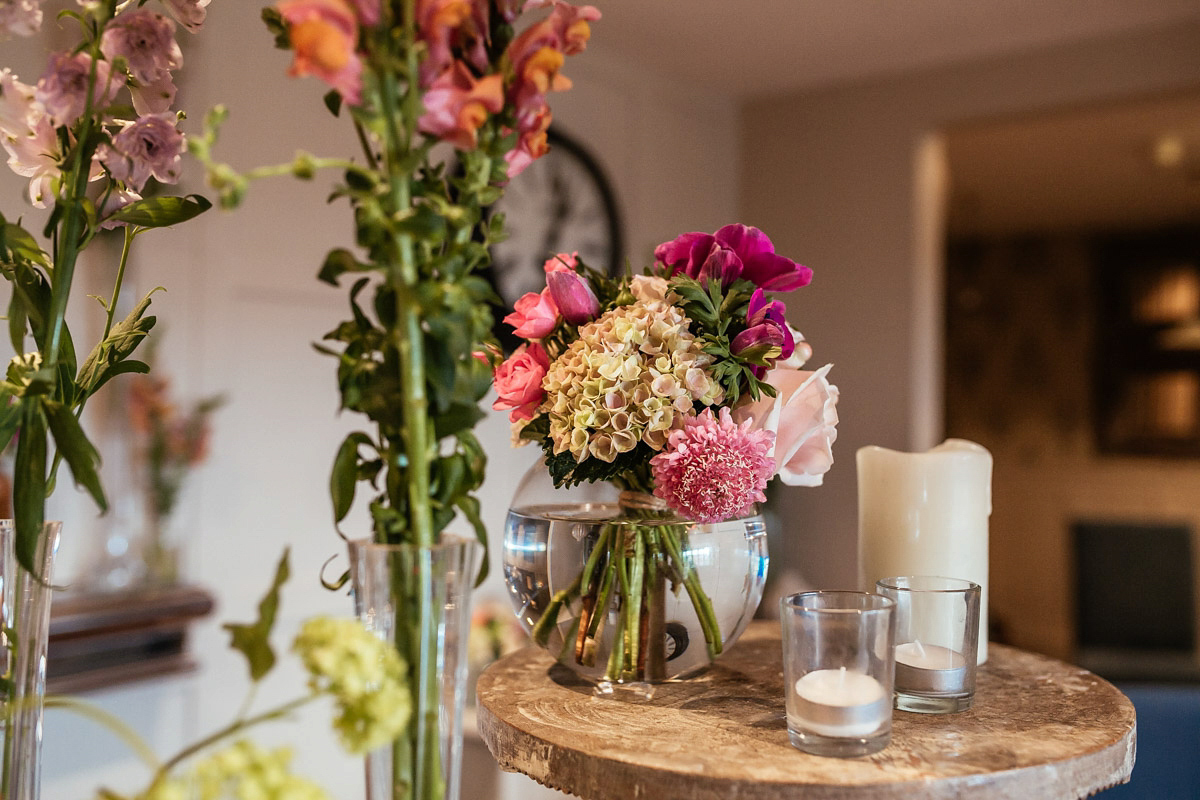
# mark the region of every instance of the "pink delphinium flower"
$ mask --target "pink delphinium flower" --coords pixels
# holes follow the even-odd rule
[[[516,335],[526,339],[542,339],[554,330],[558,323],[559,312],[548,287],[540,293],[528,292],[516,301],[513,312],[504,317],[503,322],[513,327]]]
[[[52,55],[46,71],[38,81],[35,96],[57,126],[71,125],[84,113],[88,103],[88,89],[92,64],[92,57],[84,51],[76,54],[56,53]],[[109,62],[102,60],[95,62],[95,82],[92,97],[92,110],[104,109],[114,101],[124,81],[113,80]]]
[[[38,0],[0,0],[0,42],[12,35],[26,37],[32,36],[40,30],[43,18],[43,14]]]
[[[545,397],[542,381],[550,366],[548,354],[537,342],[520,346],[494,373],[494,385],[498,398],[493,405],[494,410],[510,410],[510,421],[515,422],[531,419]]]
[[[800,288],[811,282],[812,270],[776,254],[769,238],[759,229],[739,224],[724,226],[714,234],[686,233],[669,242],[659,245],[655,250],[655,259],[666,268],[668,275],[684,274],[702,280],[713,274],[722,274],[740,264],[740,276],[769,291],[789,291]],[[719,268],[713,259],[719,259]]]
[[[175,20],[190,32],[194,33],[198,31],[206,19],[207,7],[212,0],[161,0],[164,6]]]
[[[349,105],[358,105],[361,101],[363,64],[355,51],[357,42],[358,26],[355,10],[344,0],[283,0],[276,6],[289,28],[289,37],[295,59],[288,73],[294,76],[313,75],[335,89]]]
[[[140,192],[148,179],[152,176],[162,183],[175,183],[179,176],[181,156],[185,143],[184,135],[177,129],[175,115],[168,113],[143,116],[116,135],[113,139],[111,146],[102,146],[98,151],[98,157],[114,179],[121,181],[134,190]]]
[[[31,127],[31,118],[42,113],[35,106],[35,88],[20,81],[10,68],[2,68],[0,72],[0,138],[6,141],[17,136],[27,134]]]
[[[181,50],[174,37],[175,23],[163,15],[145,9],[117,16],[106,28],[101,39],[101,52],[111,61],[120,56],[125,58],[131,76],[139,83],[144,85],[158,82],[164,74],[181,67],[183,62]]]
[[[422,132],[436,136],[462,150],[474,149],[477,142],[477,130],[486,121],[488,114],[499,112],[503,107],[503,77],[498,74],[476,79],[461,61],[456,63],[431,84],[424,97],[425,112],[417,123]]]
[[[832,446],[836,439],[838,389],[827,381],[830,364],[816,371],[777,368],[768,372],[764,379],[777,389],[776,397],[762,396],[758,401],[739,406],[733,414],[735,420],[776,434],[772,454],[778,474],[784,484],[796,486],[817,486],[822,484],[824,475],[833,465]]]
[[[721,407],[719,420],[708,407],[700,414],[684,421],[683,428],[672,431],[665,449],[650,461],[655,481],[654,495],[665,501],[670,508],[699,523],[716,523],[748,512],[755,502],[765,502],[763,490],[775,471],[775,464],[768,454],[775,437],[770,431],[752,429],[749,421],[739,426],[733,421],[728,408]]]
[[[169,110],[175,99],[177,90],[170,73],[164,72],[158,80],[152,83],[131,85],[130,90],[133,105],[136,112],[140,115],[163,113]]]

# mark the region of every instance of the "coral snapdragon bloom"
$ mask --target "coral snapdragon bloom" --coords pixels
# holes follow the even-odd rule
[[[347,103],[355,105],[361,102],[362,78],[362,63],[355,51],[358,30],[355,9],[344,0],[282,0],[277,7],[283,19],[289,26],[289,37],[295,57],[289,72],[292,76],[313,75],[337,90]]]
[[[503,106],[503,84],[501,75],[490,75],[476,80],[464,64],[456,61],[453,66],[435,80],[424,96],[425,112],[417,123],[422,132],[436,136],[462,150],[472,150],[477,144],[477,130],[486,121],[488,114],[500,111]]]

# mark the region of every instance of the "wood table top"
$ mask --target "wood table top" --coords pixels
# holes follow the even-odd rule
[[[477,685],[479,732],[502,768],[528,775],[543,784],[590,800],[819,800],[961,798],[1030,800],[1086,797],[1129,779],[1135,755],[1136,725],[1133,704],[1114,686],[1086,670],[1050,658],[999,645],[989,645],[990,660],[979,669],[974,708],[954,715],[930,715],[894,711],[891,744],[880,753],[848,760],[808,755],[790,745],[786,725],[778,622],[756,622],[718,662],[690,680],[656,686],[652,699],[593,696],[592,687],[539,648],[529,647],[503,658],[486,669]]]

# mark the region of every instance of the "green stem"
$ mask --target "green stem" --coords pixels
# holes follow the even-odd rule
[[[118,717],[99,707],[79,698],[67,696],[46,695],[44,699],[44,707],[48,709],[56,708],[70,711],[89,719],[109,729],[129,747],[132,752],[151,768],[157,770],[161,767],[161,763],[145,740]]]
[[[286,703],[276,708],[245,719],[238,719],[233,722],[185,748],[160,766],[153,777],[152,784],[159,782],[177,765],[201,751],[227,738],[255,725],[283,717],[321,696],[317,692]]]
[[[132,243],[137,232],[134,226],[126,225],[124,229],[124,236],[123,245],[113,290],[107,305],[104,331],[100,341],[107,340],[111,332],[118,299],[121,290]]]
[[[663,526],[662,539],[671,559],[682,576],[684,584],[695,609],[703,632],[710,657],[714,658],[722,652],[722,647],[719,628],[711,602],[700,583],[699,576],[683,556],[677,532],[668,526]]]
[[[602,530],[586,562],[583,570],[567,588],[556,593],[531,632],[532,639],[541,646],[545,646],[551,632],[557,626],[557,618],[564,604],[578,595],[584,586],[590,586],[591,580],[600,558],[603,554],[615,526],[605,525]]]
[[[646,544],[644,532],[640,526],[633,526],[628,530],[634,539],[632,559],[629,563],[629,596],[625,611],[628,619],[626,626],[627,636],[629,640],[626,657],[628,662],[627,668],[631,673],[636,675],[640,661],[641,624],[646,552]]]

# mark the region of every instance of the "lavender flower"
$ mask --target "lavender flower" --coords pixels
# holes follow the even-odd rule
[[[123,56],[128,64],[129,73],[139,84],[148,85],[158,82],[165,73],[182,66],[182,53],[174,38],[175,23],[163,15],[145,10],[141,10],[119,16],[108,25],[101,39],[101,51],[110,61]]]
[[[156,114],[168,111],[173,103],[176,95],[177,90],[170,73],[164,72],[158,80],[152,83],[131,85],[130,90],[134,109],[139,115]]]
[[[18,136],[28,133],[31,127],[30,120],[35,111],[34,104],[35,91],[33,87],[21,82],[9,68],[0,69],[0,137],[6,142]]]
[[[56,53],[52,55],[46,71],[37,83],[35,98],[45,109],[56,126],[69,126],[82,116],[88,105],[88,89],[93,60],[87,52],[81,52],[74,55],[67,53]],[[95,87],[92,99],[93,110],[105,108],[113,102],[122,84],[112,81],[110,63],[102,60],[95,63]]]
[[[98,157],[115,180],[121,181],[134,190],[140,192],[151,175],[162,183],[176,183],[179,177],[180,161],[185,142],[183,134],[177,129],[175,115],[168,113],[145,115],[113,137],[112,146],[104,145],[98,150]]]
[[[40,0],[0,0],[0,42],[12,35],[27,37],[40,31],[43,15],[39,4]]]

